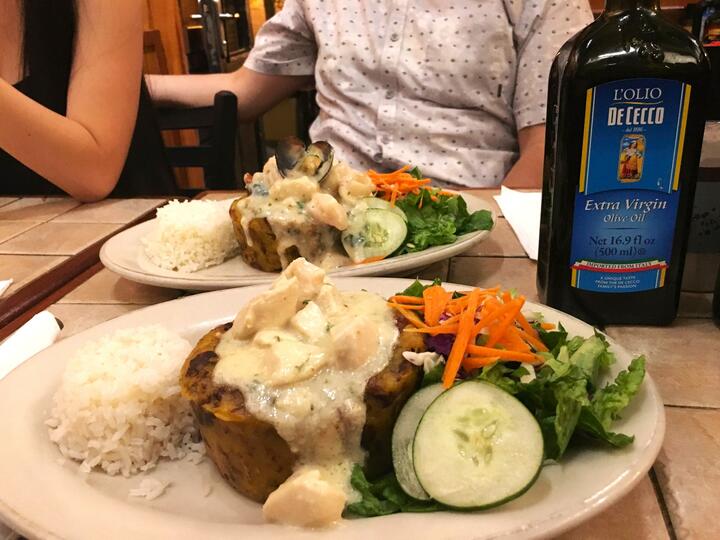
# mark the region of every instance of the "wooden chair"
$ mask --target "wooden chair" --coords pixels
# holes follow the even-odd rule
[[[236,154],[237,119],[237,98],[233,93],[226,91],[216,93],[213,106],[198,108],[158,108],[158,118],[161,131],[188,129],[195,129],[199,131],[200,139],[198,146],[166,146],[166,154],[172,167],[201,167],[204,172],[205,189],[236,189],[239,184],[236,180],[235,158]]]

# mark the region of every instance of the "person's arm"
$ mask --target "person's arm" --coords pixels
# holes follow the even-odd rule
[[[254,119],[287,97],[312,84],[317,52],[314,33],[305,16],[305,8],[303,0],[286,0],[281,10],[263,24],[255,39],[255,43],[243,67],[232,73],[204,75],[193,75],[147,76],[146,80],[154,102],[161,105],[192,107],[212,105],[214,96],[218,91],[227,90],[235,93],[238,99],[238,115],[240,122]]]
[[[153,101],[157,104],[168,106],[191,107],[198,107],[211,105],[217,92],[225,90],[233,92],[238,97],[238,115],[240,122],[254,119],[297,91],[312,84],[312,76],[273,75],[261,73],[242,67],[235,72],[203,75],[147,75],[146,79]]]
[[[518,131],[518,141],[520,149],[520,156],[506,176],[503,182],[503,185],[510,188],[542,188],[542,183],[543,163],[544,159],[545,125],[541,124],[527,127]]]
[[[125,161],[137,113],[142,65],[142,4],[140,0],[124,0],[120,3],[103,0],[80,0],[78,4],[76,45],[69,85],[66,116],[60,115],[25,96],[6,81],[0,80],[0,148],[78,200],[93,201],[106,197],[116,184]]]

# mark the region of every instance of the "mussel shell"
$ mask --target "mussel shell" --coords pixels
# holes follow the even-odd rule
[[[276,162],[281,176],[288,178],[294,178],[305,176],[320,182],[328,175],[333,163],[334,151],[331,145],[325,141],[318,141],[311,144],[306,148],[303,142],[299,138],[292,136],[280,141],[276,149]]]
[[[290,136],[279,141],[277,145],[275,154],[277,166],[279,171],[282,176],[286,176],[286,171],[290,171],[294,169],[298,162],[305,156],[306,148],[302,140],[294,136]]]

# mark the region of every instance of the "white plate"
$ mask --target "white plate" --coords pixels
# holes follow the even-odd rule
[[[207,460],[197,467],[186,462],[163,463],[148,476],[172,482],[165,495],[151,502],[128,498],[128,489],[138,486],[141,477],[125,479],[92,472],[86,483],[77,473],[76,463],[59,464],[60,453],[49,439],[43,422],[68,357],[89,340],[119,329],[158,322],[194,341],[213,326],[232,319],[240,306],[267,286],[261,286],[195,295],[133,312],[63,340],[29,360],[0,382],[0,433],[5,433],[0,444],[0,519],[29,537],[75,539],[209,539],[247,538],[258,539],[303,538],[368,540],[374,538],[412,539],[535,538],[556,534],[601,512],[631,490],[644,477],[659,452],[665,429],[664,408],[653,381],[648,376],[637,397],[614,428],[635,435],[635,443],[622,451],[603,448],[570,451],[560,465],[546,466],[534,486],[521,497],[499,508],[473,513],[399,514],[377,518],[348,520],[328,531],[303,531],[263,523],[260,506],[231,491]],[[366,289],[387,296],[408,286],[408,280],[344,278],[335,280],[342,290]],[[528,309],[542,311],[549,321],[562,323],[571,334],[590,336],[593,328],[575,319],[547,307],[529,304]],[[611,341],[618,360],[613,375],[628,365],[631,355]],[[202,496],[208,483],[214,488],[208,497]]]
[[[151,220],[121,232],[110,239],[101,247],[100,259],[107,268],[133,281],[157,286],[190,290],[215,290],[269,282],[277,278],[277,273],[268,273],[255,269],[248,265],[238,256],[226,261],[222,264],[192,273],[175,272],[158,267],[145,256],[140,240],[151,232],[155,226],[155,221]],[[361,276],[400,275],[411,270],[425,267],[463,252],[489,235],[491,231],[479,231],[463,235],[452,244],[434,247],[420,252],[403,255],[372,263],[342,267],[329,271],[333,276]],[[481,210],[487,210],[491,212],[495,224],[497,217],[485,201],[471,194],[462,193],[470,212]]]

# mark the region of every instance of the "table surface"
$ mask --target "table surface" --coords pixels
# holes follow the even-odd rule
[[[714,519],[720,503],[720,365],[720,331],[710,319],[711,294],[683,293],[679,317],[670,327],[610,326],[606,332],[632,352],[643,353],[648,357],[648,370],[658,385],[666,407],[667,431],[664,445],[652,470],[629,495],[605,512],[561,537],[571,539],[617,538],[630,539],[720,538],[720,520]],[[85,205],[66,199],[0,199],[0,279],[15,278],[15,288],[43,273],[113,227],[129,222],[158,203],[151,200],[117,200]],[[492,197],[498,190],[472,190],[493,207],[499,216],[495,229],[488,239],[460,256],[436,264],[420,272],[421,279],[439,277],[445,281],[471,285],[490,285],[502,283],[524,292],[528,300],[537,300],[535,281],[536,265],[526,255]],[[133,283],[105,269],[100,269],[50,306],[50,311],[64,323],[63,338],[128,312],[181,296],[184,292]]]

